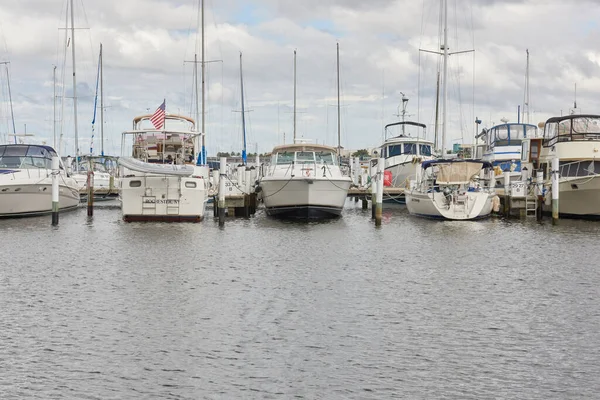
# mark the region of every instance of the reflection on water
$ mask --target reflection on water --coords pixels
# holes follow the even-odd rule
[[[382,228],[374,227],[370,211],[349,200],[343,218],[321,222],[300,223],[267,218],[261,210],[251,219],[228,219],[223,230],[211,217],[199,224],[122,223],[118,209],[101,207],[89,221],[84,208],[61,216],[60,227],[50,227],[50,217],[0,221],[2,248],[0,267],[0,301],[3,306],[0,336],[0,391],[4,398],[231,398],[422,399],[442,398],[479,399],[514,398],[541,399],[594,398],[600,390],[600,315],[597,310],[600,281],[597,244],[600,224],[593,222],[561,220],[559,226],[528,221],[491,219],[477,222],[442,222],[413,218],[400,206],[384,208]]]

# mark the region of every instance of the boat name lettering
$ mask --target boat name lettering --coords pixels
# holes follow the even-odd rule
[[[418,199],[414,199],[414,198],[410,200],[413,202],[417,202],[417,203],[421,201]]]
[[[179,204],[179,200],[169,199],[145,199],[143,202],[147,204]]]

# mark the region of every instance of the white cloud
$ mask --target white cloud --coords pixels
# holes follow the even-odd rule
[[[305,0],[296,2],[275,0],[226,0],[206,2],[206,60],[220,60],[206,65],[208,151],[239,147],[239,114],[230,111],[239,108],[239,51],[243,52],[245,88],[247,96],[252,142],[259,142],[259,151],[268,151],[285,133],[289,143],[291,130],[292,78],[292,52],[297,48],[299,124],[303,134],[334,145],[337,138],[335,116],[336,90],[335,43],[340,42],[342,101],[342,143],[346,148],[373,147],[379,143],[383,123],[395,121],[401,91],[409,97],[409,112],[432,128],[438,56],[419,53],[419,48],[433,50],[439,49],[438,24],[439,1],[385,0]],[[577,105],[586,112],[600,112],[600,102],[596,94],[600,86],[600,54],[596,45],[600,32],[600,6],[597,1],[522,0],[506,1],[476,0],[449,1],[449,43],[451,51],[475,48],[476,53],[451,56],[449,86],[449,121],[453,139],[473,134],[475,115],[487,125],[503,117],[516,118],[517,105],[522,103],[525,68],[525,48],[530,50],[531,107],[537,122],[571,107],[577,82]],[[104,46],[106,126],[113,152],[119,152],[120,132],[130,127],[132,117],[157,107],[164,97],[171,112],[192,113],[192,63],[188,63],[199,50],[196,41],[197,0],[76,0],[75,15],[77,27],[87,27],[76,32],[78,79],[85,91],[79,109],[80,137],[89,139],[92,94],[94,90],[99,42]],[[0,3],[0,60],[9,60],[16,123],[47,139],[52,137],[52,65],[58,65],[59,82],[62,76],[65,0],[11,0]],[[8,128],[5,73],[0,75],[0,141]],[[65,135],[73,136],[71,101],[65,103]],[[65,88],[70,91],[70,53],[66,54]]]

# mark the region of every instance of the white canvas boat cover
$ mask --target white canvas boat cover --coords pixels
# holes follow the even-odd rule
[[[482,168],[483,163],[479,162],[452,162],[454,163],[442,164],[437,164],[438,170],[436,180],[438,184],[447,185],[468,183],[474,175],[478,175]]]
[[[157,164],[153,163],[147,163],[132,157],[119,157],[118,164],[130,170],[140,172],[164,175],[185,176],[191,176],[194,172],[194,166],[190,165]]]

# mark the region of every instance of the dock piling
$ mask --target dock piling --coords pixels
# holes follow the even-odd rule
[[[90,168],[87,173],[87,213],[88,217],[89,217],[93,216],[94,194],[94,174],[90,166]]]
[[[219,168],[220,175],[219,183],[218,200],[218,206],[219,226],[223,227],[225,223],[225,189],[226,177],[227,157],[220,157],[220,170]]]
[[[376,226],[381,226],[382,212],[383,189],[384,187],[383,183],[384,173],[384,159],[379,157],[377,167],[377,188],[376,203],[376,207],[375,218]]]
[[[509,218],[511,210],[511,190],[510,173],[510,169],[503,170],[504,184],[504,208],[503,213],[505,218]]]
[[[59,182],[60,164],[58,156],[53,156],[51,165],[52,171],[52,226],[57,226],[59,222]]]
[[[537,197],[536,220],[541,222],[542,218],[543,202],[544,202],[543,197],[543,170],[536,170],[536,193]]]
[[[560,161],[558,157],[552,159],[552,165],[551,163],[552,169],[552,221],[553,225],[557,225],[559,218],[559,180],[560,174],[559,167]]]
[[[370,186],[371,184],[371,203],[372,219],[375,219],[376,214],[377,180],[376,170],[377,160],[372,160],[370,163],[370,169],[369,173],[371,178]]]

